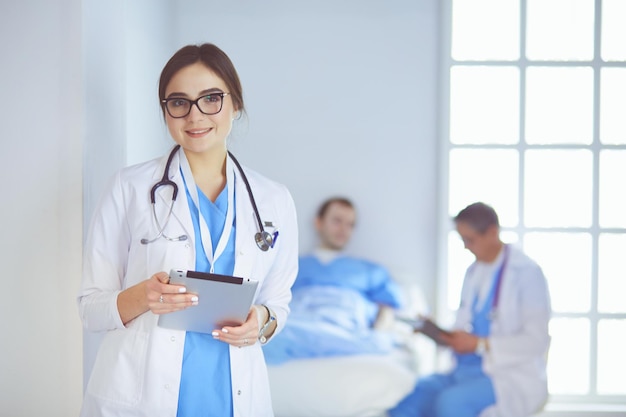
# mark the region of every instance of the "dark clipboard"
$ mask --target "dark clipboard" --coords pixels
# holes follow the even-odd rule
[[[259,281],[223,275],[187,270],[171,269],[170,274],[170,283],[184,285],[187,289],[187,293],[197,294],[199,299],[198,304],[187,309],[159,315],[158,326],[165,328],[190,331],[210,334],[214,330],[226,326],[234,326],[242,324],[246,319],[252,304]]]
[[[447,346],[447,342],[446,344],[441,337],[441,335],[449,335],[450,332],[439,327],[436,323],[431,320],[427,318],[406,318],[398,317],[398,320],[407,323],[411,325],[414,331],[421,333],[425,335],[437,343],[438,345]]]

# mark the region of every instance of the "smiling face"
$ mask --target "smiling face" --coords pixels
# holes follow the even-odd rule
[[[232,128],[232,123],[237,110],[234,106],[230,94],[223,97],[222,109],[218,114],[208,115],[201,112],[196,105],[192,105],[191,110],[187,116],[180,118],[173,118],[166,112],[165,116],[168,129],[172,138],[187,152],[202,154],[214,152],[226,153],[226,140]],[[212,93],[229,93],[225,82],[212,71],[199,61],[177,71],[172,77],[165,90],[165,99],[177,97],[193,100]]]

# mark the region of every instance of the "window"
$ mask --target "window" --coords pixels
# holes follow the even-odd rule
[[[542,266],[550,287],[554,313],[550,326],[552,342],[548,364],[550,401],[554,403],[583,403],[626,404],[626,395],[626,273],[626,69],[626,0],[448,0],[443,12],[447,19],[448,42],[444,60],[446,82],[443,96],[448,109],[442,120],[443,143],[442,160],[448,184],[442,199],[450,217],[470,203],[481,200],[493,206],[500,216],[503,240],[517,243]],[[441,223],[447,237],[441,267],[439,311],[443,319],[457,309],[464,270],[473,258],[464,248],[447,216]]]

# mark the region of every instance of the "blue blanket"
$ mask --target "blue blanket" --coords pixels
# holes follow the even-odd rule
[[[371,328],[372,319],[378,310],[378,306],[366,298],[359,292],[349,288],[318,285],[294,289],[291,307],[291,313],[282,332],[274,337],[263,349],[268,364],[279,364],[291,359],[358,354],[381,354],[390,352],[394,345],[393,337],[386,333],[376,331]]]

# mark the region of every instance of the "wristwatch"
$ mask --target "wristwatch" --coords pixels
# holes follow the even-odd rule
[[[481,337],[482,338],[478,338],[477,344],[476,346],[475,353],[480,356],[482,356],[486,351],[486,339]]]
[[[276,320],[276,318],[270,308],[265,305],[262,306],[267,310],[268,314],[268,318],[264,325],[263,325],[259,331],[258,338],[258,340],[262,343],[266,343],[267,341],[265,334],[266,331],[272,322]]]

